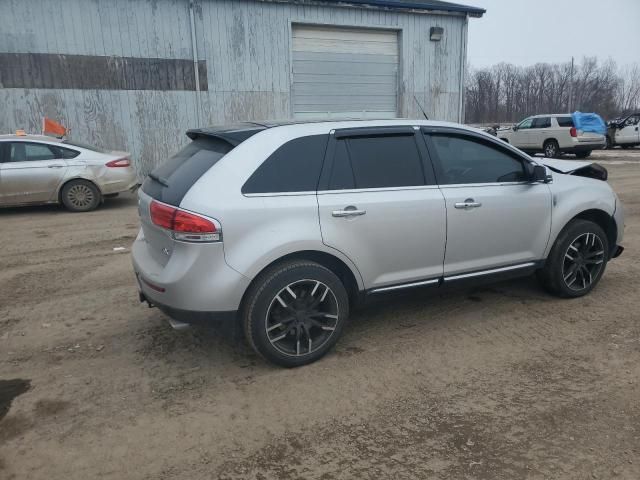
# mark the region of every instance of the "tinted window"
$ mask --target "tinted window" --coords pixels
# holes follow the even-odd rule
[[[56,149],[59,153],[61,158],[69,159],[77,157],[80,153],[79,151],[73,150],[66,148],[59,147],[55,147]]]
[[[243,186],[242,193],[254,193],[301,192],[316,191],[318,181],[325,153],[328,137],[327,135],[316,135],[294,139],[281,146],[261,164]]]
[[[153,198],[172,205],[179,205],[186,193],[199,178],[233,148],[229,143],[218,139],[201,137],[194,140],[163,164],[152,171],[142,185],[142,190]]]
[[[557,121],[559,126],[562,127],[573,127],[574,125],[573,121],[571,117],[556,117],[556,121]]]
[[[37,161],[44,160],[50,160],[58,158],[55,149],[44,144],[20,142],[15,142],[10,144],[9,150],[8,161],[11,162]]]
[[[525,180],[524,167],[523,163],[510,153],[490,144],[466,137],[447,135],[432,135],[433,144],[439,159],[438,178],[439,184],[461,184],[507,182],[521,181]]]
[[[531,129],[532,128],[549,128],[551,125],[550,118],[548,117],[541,117],[539,118],[535,118],[533,121]]]
[[[421,161],[414,135],[362,137],[337,140],[332,174],[329,189],[366,188],[385,188],[424,185],[424,178]]]

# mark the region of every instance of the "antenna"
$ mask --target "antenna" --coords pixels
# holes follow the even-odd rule
[[[415,93],[413,96],[414,100],[420,109],[420,110],[427,121],[429,119],[424,110],[422,106],[418,100],[417,99]]]

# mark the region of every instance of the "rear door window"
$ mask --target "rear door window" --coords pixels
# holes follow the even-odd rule
[[[416,142],[415,135],[391,135],[337,139],[332,170],[329,183],[329,190],[377,188],[389,188],[424,185],[425,181],[421,159]]]
[[[574,127],[573,119],[571,117],[567,116],[568,117],[556,117],[556,121],[557,121],[559,126],[562,127]]]
[[[539,128],[550,128],[551,124],[550,117],[539,117],[533,119],[532,127],[530,127],[534,129]]]
[[[178,206],[192,185],[207,171],[234,147],[225,141],[214,138],[200,137],[195,139],[163,164],[152,171],[143,183],[142,188],[144,192],[157,200],[173,205]]]
[[[280,147],[261,164],[242,187],[242,194],[312,192],[316,191],[329,135],[314,135],[299,138],[289,141]]]

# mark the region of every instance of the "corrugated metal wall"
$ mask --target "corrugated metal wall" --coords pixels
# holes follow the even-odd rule
[[[250,0],[199,0],[194,3],[198,59],[206,61],[208,90],[198,93],[191,90],[135,90],[24,88],[0,88],[0,132],[7,133],[19,128],[38,132],[43,115],[60,120],[71,128],[71,138],[105,147],[132,151],[140,173],[144,173],[185,143],[184,130],[198,125],[198,107],[202,125],[253,119],[279,119],[292,117],[291,81],[291,25],[297,23],[390,28],[399,30],[400,42],[399,115],[418,118],[421,114],[413,99],[414,93],[431,118],[457,121],[460,113],[460,69],[463,65],[466,22],[464,17],[400,12],[367,8],[349,8]],[[72,55],[193,60],[188,0],[29,0],[4,0],[0,19],[0,53],[42,53]],[[439,42],[429,42],[429,29],[433,26],[445,27],[444,39]],[[31,65],[31,73],[44,75],[47,63]],[[95,75],[95,72],[70,71],[68,75]]]

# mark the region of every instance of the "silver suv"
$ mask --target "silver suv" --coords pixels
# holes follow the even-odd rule
[[[230,318],[241,322],[250,345],[268,360],[287,367],[303,365],[321,357],[335,345],[352,308],[370,296],[418,287],[439,288],[476,281],[483,282],[535,273],[550,292],[567,298],[587,294],[599,282],[608,261],[622,252],[623,221],[621,204],[606,181],[607,170],[589,162],[545,160],[546,167],[511,146],[483,132],[454,124],[427,121],[391,120],[279,124],[250,124],[187,131],[191,143],[148,176],[139,193],[140,232],[133,246],[133,263],[142,300],[165,311],[175,329],[199,322]]]
[[[564,153],[574,154],[578,158],[587,158],[593,150],[603,149],[606,145],[606,136],[597,133],[585,132],[575,128],[571,114],[553,114],[549,115],[538,115],[526,118],[512,128],[497,131],[497,137],[526,152],[535,153],[542,152],[546,157],[553,158],[557,157]]]

